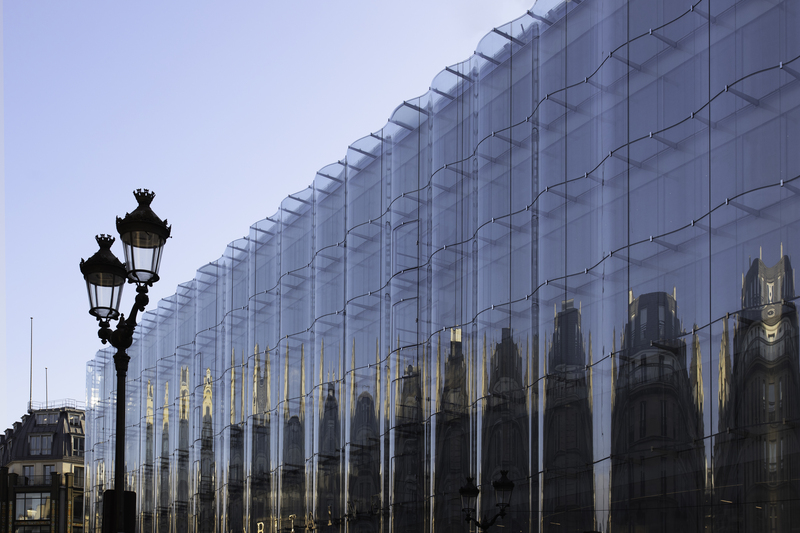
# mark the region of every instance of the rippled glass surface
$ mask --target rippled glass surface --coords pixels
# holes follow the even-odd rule
[[[485,35],[469,60],[442,70],[425,95],[402,102],[384,128],[351,144],[342,160],[319,170],[310,187],[284,199],[278,213],[253,225],[247,237],[230,243],[223,254],[142,318],[132,349],[126,394],[126,483],[136,494],[139,533],[187,533],[304,531],[467,532],[486,526],[517,532],[792,531],[800,521],[800,358],[793,255],[800,246],[800,13],[797,2],[757,0],[583,0],[531,12]],[[87,366],[87,530],[101,532],[103,491],[113,487],[115,379],[111,350],[103,350]],[[467,521],[459,491],[470,477],[481,491]],[[505,474],[515,485],[508,499],[492,485]]]

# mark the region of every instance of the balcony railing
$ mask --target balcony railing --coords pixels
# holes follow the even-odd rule
[[[72,399],[61,399],[47,402],[28,402],[28,410],[40,410],[53,409],[70,408],[80,410],[85,410],[85,402]]]
[[[31,476],[19,476],[17,484],[19,486],[48,486],[52,483],[52,479],[50,475],[35,475]]]

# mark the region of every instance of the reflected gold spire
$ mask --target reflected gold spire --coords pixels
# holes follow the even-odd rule
[[[146,413],[146,424],[149,426],[153,425],[154,421],[153,393],[153,387],[150,380],[148,380],[147,385]]]
[[[690,365],[690,383],[692,391],[692,398],[695,404],[695,408],[702,418],[704,403],[704,396],[702,370],[702,357],[698,333],[693,333],[692,350],[692,359]],[[696,323],[692,330],[696,332],[697,328]]]
[[[726,412],[730,397],[731,392],[730,388],[731,372],[731,353],[729,341],[728,316],[726,315],[722,322],[723,326],[722,337],[720,345],[718,383],[718,400],[720,416],[718,417],[720,422],[719,430],[722,431],[722,424],[724,420],[723,414]]]
[[[289,395],[289,354],[288,337],[287,340],[285,355],[284,383],[284,422],[288,421],[290,416],[288,399]]]
[[[304,357],[304,344],[301,344],[301,382],[300,405],[300,419],[301,425],[304,421],[305,415],[306,382],[305,360]]]
[[[474,397],[473,391],[475,390],[473,381],[474,377],[474,372],[472,363],[473,347],[471,337],[468,337],[466,350],[464,350],[466,362],[466,392],[468,404]]]
[[[189,366],[181,366],[180,399],[179,416],[181,420],[188,420],[189,414]]]
[[[482,360],[481,364],[482,368],[482,375],[481,396],[485,399],[488,395],[488,381],[487,358],[487,339],[485,331],[484,333],[483,339],[482,356]],[[484,411],[485,411],[487,404],[485,401],[482,403]]]
[[[589,409],[590,413],[593,413],[593,373],[594,369],[593,362],[593,354],[592,335],[591,330],[588,335],[589,337],[588,362],[588,395]]]
[[[391,395],[391,368],[390,355],[387,355],[386,374],[385,385],[386,383],[385,394],[384,409],[385,413],[384,414],[386,422],[386,427],[389,428],[390,413],[390,409],[389,407]]]
[[[616,380],[617,376],[616,359],[616,334],[615,327],[612,331],[612,341],[611,364],[611,402],[612,412],[615,405],[616,391]]]
[[[437,411],[441,410],[442,390],[440,378],[441,372],[441,333],[437,337],[437,344],[436,367],[436,382],[435,386],[436,390],[435,392],[436,398],[436,407]]]
[[[206,375],[204,379],[203,402],[203,416],[213,417],[213,412],[212,395],[213,391],[212,378],[210,368],[207,368]]]
[[[379,419],[380,411],[381,394],[382,390],[380,380],[381,382],[381,374],[380,355],[379,340],[380,339],[376,338],[376,361],[375,384],[375,391],[376,396],[375,409],[375,413],[376,419]]]
[[[319,374],[319,390],[318,395],[319,413],[318,413],[320,422],[322,420],[323,410],[324,410],[323,401],[323,388],[324,348],[324,339],[321,339],[320,353]]]
[[[230,395],[230,424],[233,425],[235,424],[235,405],[236,401],[235,386],[235,375],[236,371],[235,362],[235,350],[233,347],[231,350],[231,369],[230,388],[231,386]]]
[[[401,365],[400,363],[399,350],[396,353],[395,366],[394,383],[395,407],[395,413],[399,413],[401,409],[399,401],[401,391],[399,382],[400,376],[399,370]],[[387,404],[389,403],[387,400]]]
[[[264,411],[266,414],[268,421],[270,417],[271,403],[271,385],[272,381],[271,376],[270,350],[268,344],[265,351],[265,373],[264,378],[265,388]]]
[[[240,396],[240,423],[244,425],[245,417],[244,401],[245,391],[245,375],[246,359],[245,354],[243,349],[242,354],[241,373]]]
[[[525,401],[527,412],[530,412],[530,394],[528,394],[531,385],[531,381],[530,379],[531,375],[530,370],[531,363],[530,362],[530,352],[529,339],[526,335],[525,352],[525,373],[523,383],[524,388],[525,386]]]
[[[165,391],[163,408],[162,417],[162,428],[167,429],[169,424],[169,383],[168,380],[165,384]]]
[[[259,385],[260,373],[259,354],[258,345],[256,342],[254,349],[254,362],[252,396],[252,413],[255,415],[260,414],[259,403]]]
[[[355,383],[356,379],[355,370],[355,337],[352,340],[351,367],[351,382],[350,401],[351,411],[350,416],[353,417],[355,416],[355,409],[356,405],[355,398]]]

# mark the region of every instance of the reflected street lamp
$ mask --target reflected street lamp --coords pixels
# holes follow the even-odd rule
[[[86,282],[89,299],[89,312],[98,320],[100,327],[98,334],[103,344],[110,343],[117,350],[114,359],[117,377],[115,471],[114,484],[113,512],[104,512],[111,509],[111,502],[104,498],[103,533],[134,533],[126,530],[126,516],[128,523],[135,504],[135,492],[129,502],[130,508],[125,508],[124,476],[125,400],[125,383],[129,360],[126,350],[131,346],[138,313],[143,312],[149,301],[148,290],[159,278],[158,273],[163,247],[170,235],[171,229],[166,220],[162,220],[149,208],[155,194],[145,189],[139,189],[133,192],[139,205],[134,211],[116,221],[125,256],[125,265],[109,250],[116,239],[108,235],[98,235],[96,239],[100,249],[87,260],[81,260],[80,268]],[[127,319],[119,311],[123,286],[126,281],[137,285],[135,301]],[[116,327],[112,332],[110,320],[118,320]],[[112,529],[111,513],[114,517]]]
[[[509,506],[511,497],[514,487],[514,483],[507,476],[508,470],[501,470],[499,479],[491,482],[494,489],[496,505],[499,509],[498,513],[490,520],[485,515],[482,521],[472,517],[472,514],[475,509],[480,490],[474,483],[472,477],[467,477],[467,483],[458,490],[462,501],[462,510],[465,514],[465,521],[474,523],[480,529],[486,531],[500,518],[505,516],[507,507]]]

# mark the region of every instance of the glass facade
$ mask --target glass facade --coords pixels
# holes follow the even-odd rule
[[[490,520],[497,510],[492,483],[505,470],[515,486],[502,525],[511,532],[795,531],[800,527],[800,358],[793,255],[800,245],[800,3],[791,0],[589,0],[564,2],[548,12],[533,10],[484,36],[471,59],[441,71],[425,95],[402,102],[384,128],[351,144],[344,159],[319,170],[310,187],[284,199],[277,214],[261,221],[142,319],[132,347],[127,389],[126,480],[136,494],[139,533],[265,533],[277,531],[437,532],[476,531],[464,518],[458,491],[469,475],[481,489],[476,514]],[[87,366],[86,509],[90,531],[101,529],[102,491],[113,483],[115,376],[111,350],[101,350]]]

